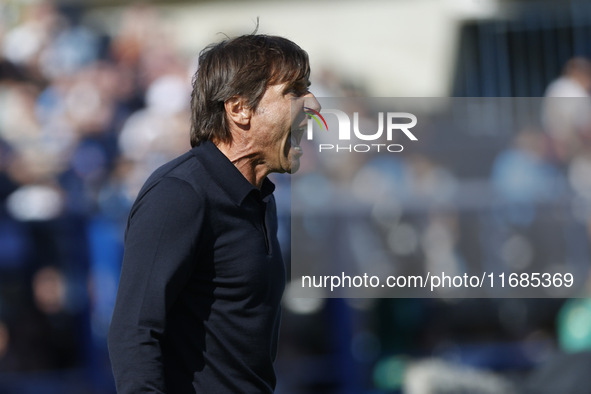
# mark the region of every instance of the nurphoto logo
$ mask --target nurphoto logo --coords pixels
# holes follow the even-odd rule
[[[368,152],[372,151],[377,152],[385,151],[393,153],[402,152],[404,148],[401,144],[391,143],[395,137],[397,133],[402,132],[410,141],[418,141],[418,138],[409,130],[417,125],[417,118],[414,114],[405,112],[378,112],[377,117],[378,122],[377,131],[360,130],[360,117],[358,112],[353,112],[353,122],[345,111],[334,109],[322,109],[321,113],[305,106],[304,109],[309,117],[307,124],[307,139],[311,141],[314,136],[314,121],[318,124],[321,130],[329,131],[328,125],[323,115],[335,115],[338,126],[338,138],[339,142],[360,141],[371,141],[375,143],[364,143],[350,144],[340,143],[335,144],[325,143],[319,143],[319,152],[333,151],[331,152]],[[385,128],[385,139],[383,137]],[[379,141],[385,141],[380,144]]]

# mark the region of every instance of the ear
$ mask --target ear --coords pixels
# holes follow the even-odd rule
[[[240,126],[247,126],[250,124],[250,120],[252,112],[250,108],[246,104],[245,99],[239,96],[234,96],[224,102],[226,115],[230,121]]]

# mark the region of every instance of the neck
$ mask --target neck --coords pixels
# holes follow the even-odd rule
[[[235,166],[240,172],[251,184],[260,189],[265,178],[270,172],[259,158],[258,152],[251,146],[247,144],[240,144],[233,141],[228,142],[214,141],[214,143],[217,147]]]

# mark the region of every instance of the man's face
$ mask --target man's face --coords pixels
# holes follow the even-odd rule
[[[251,137],[256,145],[262,159],[271,172],[294,173],[299,169],[299,159],[303,153],[299,145],[307,125],[307,117],[302,108],[307,107],[320,111],[320,106],[313,94],[308,91],[308,80],[302,80],[295,84],[281,84],[269,86],[266,90],[258,106],[251,119]]]

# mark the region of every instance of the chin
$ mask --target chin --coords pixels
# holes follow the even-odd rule
[[[300,167],[300,163],[299,159],[294,159],[296,160],[291,160],[291,162],[289,166],[286,170],[285,172],[286,172],[289,174],[294,174],[298,171]]]
[[[283,149],[283,154],[280,158],[280,165],[282,169],[282,173],[294,174],[299,170],[300,166],[301,148],[299,152],[292,152],[291,145],[286,143]]]

